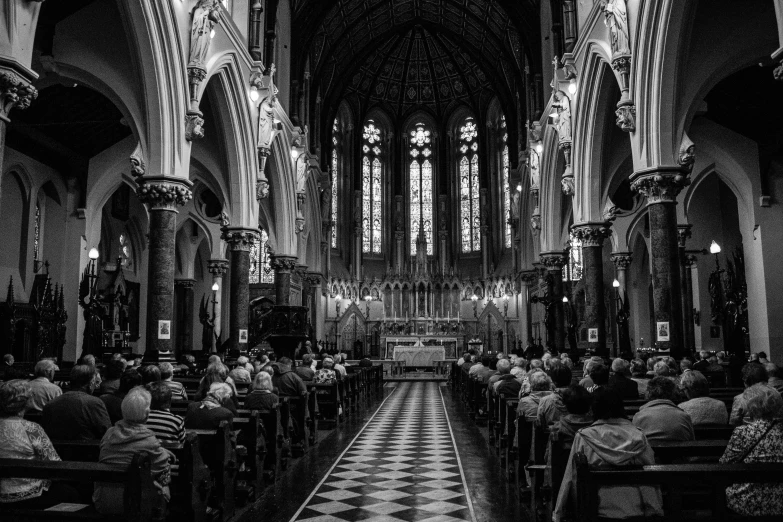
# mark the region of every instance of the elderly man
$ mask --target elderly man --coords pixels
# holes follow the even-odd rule
[[[496,367],[496,371],[489,378],[487,382],[489,390],[490,388],[496,394],[497,385],[500,381],[503,376],[509,376],[513,381],[513,377],[510,374],[511,362],[506,359],[502,359],[497,361]]]
[[[603,365],[603,361],[600,357],[593,356],[589,360],[585,361],[584,368],[583,378],[578,384],[588,389],[595,384],[590,376],[591,373],[596,366]]]
[[[530,394],[520,399],[517,410],[518,417],[537,417],[539,405],[542,399],[553,393],[552,388],[552,382],[548,375],[542,371],[538,371],[529,376]]]
[[[538,424],[545,427],[555,423],[561,416],[568,413],[562,399],[562,393],[570,387],[572,380],[572,372],[566,367],[561,365],[554,369],[550,372],[551,378],[555,387],[554,393],[544,396],[540,401],[537,412]]]
[[[150,393],[140,386],[130,391],[122,401],[122,419],[116,425],[108,430],[101,440],[99,463],[123,468],[128,466],[136,454],[144,452],[151,457],[151,470],[155,485],[162,497],[169,501],[170,497],[168,486],[170,479],[170,463],[175,460],[173,455],[162,447],[155,435],[146,425],[150,413],[151,399]],[[111,484],[96,482],[93,498],[96,510],[103,515],[120,515],[125,513],[123,498],[124,494],[124,485]]]
[[[223,405],[230,402],[233,394],[232,387],[223,382],[213,382],[202,400],[198,402],[189,403],[184,422],[186,429],[217,429],[223,420],[232,420],[234,415],[232,411]]]
[[[30,401],[28,405],[29,411],[37,412],[41,412],[45,405],[62,394],[61,388],[53,383],[54,375],[57,367],[51,360],[45,359],[40,361],[35,365],[34,372],[35,378],[30,382],[31,394]]]
[[[43,416],[42,425],[50,438],[57,440],[92,440],[102,438],[111,425],[110,419],[104,403],[98,398],[92,395],[97,380],[95,368],[87,365],[77,365],[72,368],[70,376],[70,390],[47,403],[43,408],[42,412]]]
[[[98,390],[98,395],[114,393],[119,389],[120,379],[126,367],[126,363],[121,359],[111,359],[106,365],[104,369],[105,374]]]
[[[589,378],[594,384],[585,388],[590,392],[592,393],[601,388],[608,386],[609,380],[609,369],[602,364],[593,366],[590,372]]]
[[[725,405],[722,401],[709,397],[710,389],[708,379],[700,371],[688,371],[681,376],[680,383],[683,392],[688,399],[677,406],[688,414],[694,426],[713,425],[717,424],[724,425],[728,423],[728,413]]]
[[[687,413],[675,405],[674,400],[676,393],[676,386],[672,380],[666,377],[656,377],[649,382],[646,397],[650,401],[641,406],[639,412],[634,415],[633,424],[642,430],[650,441],[658,440],[669,441],[688,441],[695,440],[693,425],[691,418]]]
[[[485,369],[484,359],[474,355],[472,357],[473,365],[469,367],[468,376],[473,379],[476,379],[476,374],[481,370]]]
[[[188,397],[187,393],[182,383],[174,381],[173,380],[174,369],[171,363],[164,362],[159,365],[161,379],[161,383],[170,389],[171,391],[172,400],[178,400],[187,401]]]
[[[701,350],[699,354],[700,358],[697,362],[693,364],[693,370],[703,372],[707,371],[710,365],[709,360],[709,353],[705,350]]]
[[[184,422],[182,418],[170,412],[172,396],[171,389],[162,382],[155,382],[147,384],[146,388],[150,392],[151,400],[149,416],[147,422],[147,426],[156,436],[161,442],[184,443],[185,439],[185,433]]]
[[[638,383],[630,378],[630,364],[621,358],[616,358],[612,363],[611,369],[613,374],[610,376],[608,386],[616,390],[624,399],[633,400],[639,399],[639,394]]]
[[[236,383],[249,384],[252,380],[251,376],[251,372],[246,369],[245,364],[241,364],[238,359],[236,366],[227,375]]]
[[[307,395],[307,389],[302,379],[291,369],[292,361],[287,357],[282,357],[277,364],[279,368],[280,373],[273,378],[274,385],[277,389],[280,396],[301,396],[303,397]]]
[[[482,359],[482,367],[477,370],[474,374],[474,379],[479,382],[486,384],[491,376],[494,375],[496,370],[492,368],[495,361],[495,359],[489,356],[483,356]]]
[[[303,381],[311,381],[314,379],[315,371],[311,368],[313,361],[313,355],[310,353],[305,353],[302,358],[302,362],[301,365],[297,366],[294,371]]]
[[[745,389],[756,384],[767,384],[769,379],[767,372],[764,366],[756,362],[744,364],[741,373]],[[729,424],[736,426],[744,423],[745,409],[741,393],[734,398],[730,415]]]
[[[783,373],[779,367],[773,363],[769,362],[764,365],[764,366],[768,376],[768,385],[776,390],[780,393],[783,394]]]

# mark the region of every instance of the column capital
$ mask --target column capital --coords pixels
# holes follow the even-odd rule
[[[214,276],[220,277],[224,277],[227,272],[229,264],[227,259],[218,258],[216,259],[210,259],[208,262],[208,269],[210,273]]]
[[[698,259],[697,255],[693,254],[687,254],[685,257],[685,263],[686,267],[691,267],[697,264],[698,260]]]
[[[314,271],[310,271],[305,273],[305,278],[308,283],[312,286],[317,286],[321,284],[324,279],[322,273]]]
[[[550,251],[546,252],[541,252],[540,257],[542,265],[549,271],[560,271],[566,263],[566,258],[565,254],[561,251]]]
[[[534,270],[527,270],[519,272],[519,279],[522,286],[527,286],[534,282],[534,281],[538,280],[538,275],[537,271],[533,269]]]
[[[158,176],[137,176],[136,181],[138,186],[136,192],[138,199],[150,210],[167,210],[176,212],[176,206],[183,206],[192,199],[192,193],[191,189],[193,184],[190,180],[180,177]]]
[[[181,287],[187,289],[193,289],[196,283],[196,280],[191,278],[183,278],[181,279],[175,279],[174,284],[175,282],[175,286]]]
[[[397,230],[394,232],[395,240],[400,240],[400,241],[405,239],[405,232],[402,230]]]
[[[276,255],[272,255],[270,263],[271,267],[277,272],[283,273],[292,271],[296,269],[297,265],[298,258],[296,256]]]
[[[571,229],[575,237],[582,241],[582,247],[601,247],[605,239],[609,237],[611,224],[607,222],[586,222],[584,223],[576,224],[571,227]]]
[[[8,121],[8,115],[13,108],[25,109],[30,105],[33,100],[37,98],[38,94],[37,90],[33,87],[29,81],[18,74],[9,70],[0,70],[0,119]]]
[[[610,257],[615,266],[616,270],[627,270],[632,262],[632,256],[631,252],[613,252]]]
[[[646,196],[648,205],[662,203],[676,203],[676,197],[683,188],[689,185],[691,181],[688,177],[682,166],[661,166],[644,169],[636,172],[631,175],[630,180],[632,190]]]
[[[259,236],[259,230],[254,228],[234,227],[223,227],[221,230],[221,238],[227,242],[231,251],[250,251],[253,244]]]
[[[689,224],[678,224],[677,227],[678,239],[678,243],[680,247],[684,248],[688,239],[692,238],[692,229],[693,225]]]

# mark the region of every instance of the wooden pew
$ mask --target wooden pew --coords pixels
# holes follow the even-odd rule
[[[249,501],[259,496],[264,482],[263,475],[264,463],[266,455],[266,439],[261,426],[258,411],[239,410],[233,420],[232,429],[239,430],[237,442],[237,451],[239,470],[242,470],[242,463],[244,463],[244,471],[239,471],[236,477],[250,487],[245,491],[244,485],[238,484],[235,488],[235,494],[241,502]]]
[[[12,521],[51,521],[96,520],[115,521],[119,518],[131,522],[143,522],[164,520],[166,510],[165,501],[155,486],[151,471],[150,457],[144,453],[134,456],[130,466],[125,468],[90,462],[39,461],[23,459],[0,459],[0,478],[26,478],[85,483],[101,482],[124,485],[124,518],[113,516],[102,516],[91,506],[79,511],[70,513],[39,510],[16,509],[11,505],[0,504],[0,519]]]
[[[505,429],[507,434],[506,445],[506,461],[507,477],[509,481],[513,481],[517,473],[517,468],[515,464],[518,457],[518,449],[515,445],[515,441],[519,439],[516,437],[517,429],[516,423],[517,417],[516,413],[519,401],[519,398],[510,398],[506,400],[505,408],[506,414],[506,425]]]
[[[315,390],[317,403],[320,414],[320,422],[330,424],[334,423],[334,427],[338,426],[342,420],[339,413],[340,403],[338,383],[330,384],[313,383],[312,385]]]
[[[211,471],[215,486],[216,508],[222,507],[222,520],[227,520],[233,516],[236,507],[234,490],[235,486],[235,480],[238,469],[236,453],[231,440],[231,424],[227,421],[221,421],[219,428],[215,430],[201,430],[187,429],[186,433],[196,434],[199,438],[199,445],[202,457]]]

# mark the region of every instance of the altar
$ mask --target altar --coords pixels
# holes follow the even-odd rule
[[[407,366],[435,366],[435,361],[439,360],[454,359],[463,339],[452,337],[417,336],[404,336],[386,337],[381,340],[384,348],[383,358],[404,361]]]
[[[393,350],[393,359],[396,361],[404,361],[406,366],[416,366],[435,367],[435,361],[445,360],[446,347],[440,346],[395,346]]]

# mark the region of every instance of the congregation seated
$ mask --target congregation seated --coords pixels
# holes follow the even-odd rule
[[[313,355],[309,353],[305,353],[302,357],[302,363],[295,368],[295,373],[304,381],[313,381],[315,374],[315,370],[312,369],[313,363]]]
[[[124,372],[127,364],[121,359],[116,359],[112,358],[104,367],[104,377],[98,389],[98,395],[110,394],[118,391],[120,383],[120,379]]]
[[[529,394],[520,398],[517,410],[518,417],[529,417],[536,418],[540,402],[546,396],[552,394],[552,382],[549,376],[544,372],[539,370],[529,376],[530,390]]]
[[[277,390],[280,396],[299,397],[305,397],[307,394],[307,389],[303,381],[292,369],[292,361],[287,357],[281,357],[277,365],[279,373],[272,378],[274,386]]]
[[[599,389],[608,386],[609,380],[609,369],[603,363],[598,365],[595,365],[591,368],[589,376],[593,384],[590,386],[586,386],[587,392],[593,393]]]
[[[232,420],[235,412],[227,408],[226,405],[232,402],[232,390],[230,386],[223,382],[213,382],[210,387],[207,393],[202,400],[189,404],[187,410],[184,422],[186,429],[217,429],[223,420]]]
[[[332,358],[327,357],[322,361],[323,367],[315,372],[314,378],[314,382],[318,384],[333,384],[337,381],[337,377],[333,368],[334,363]]]
[[[184,421],[181,417],[170,412],[172,397],[171,389],[163,382],[155,382],[145,385],[151,396],[150,412],[147,421],[147,426],[156,436],[161,442],[184,443],[185,439],[185,434]]]
[[[44,406],[54,399],[62,395],[62,389],[53,382],[54,377],[57,367],[55,363],[48,359],[44,359],[35,364],[34,371],[35,378],[30,381],[31,395],[27,410],[35,412],[41,412]]]
[[[0,458],[24,459],[33,461],[57,461],[61,460],[43,427],[36,423],[23,419],[27,406],[32,398],[32,389],[27,381],[17,379],[0,384],[0,454]],[[18,508],[45,509],[62,502],[78,502],[78,493],[71,487],[63,483],[40,479],[22,478],[2,478],[0,482],[0,505]]]
[[[135,369],[131,368],[126,370],[121,377],[119,389],[113,393],[101,395],[100,399],[104,404],[108,413],[112,425],[122,419],[121,405],[124,398],[129,391],[135,387],[143,384],[143,379],[141,374]]]
[[[765,367],[758,363],[748,363],[743,366],[741,371],[742,379],[745,388],[758,384],[768,384],[768,376]],[[732,407],[729,420],[729,424],[736,426],[742,424],[745,416],[744,403],[742,399],[742,394],[738,394],[733,401]]]
[[[195,400],[200,401],[206,396],[214,383],[224,383],[228,385],[231,391],[231,395],[229,401],[233,402],[232,408],[235,410],[237,406],[237,391],[233,379],[229,377],[227,367],[218,361],[209,364],[207,368],[206,373],[199,383],[198,389],[195,395]]]
[[[693,364],[692,369],[703,373],[707,371],[710,365],[709,360],[709,353],[705,350],[701,350],[699,354],[699,360]]]
[[[773,363],[769,362],[764,365],[764,366],[768,376],[768,385],[776,390],[783,395],[783,376],[783,372],[780,367]]]
[[[246,369],[244,364],[237,364],[227,375],[236,383],[249,384],[251,381],[251,373]]]
[[[679,404],[679,408],[686,412],[690,417],[694,427],[719,424],[724,425],[728,423],[728,413],[725,404],[721,401],[710,397],[710,388],[708,379],[699,371],[690,371],[683,374],[680,380],[680,385],[688,400]]]
[[[95,368],[87,365],[75,365],[70,372],[70,389],[44,406],[42,413],[42,425],[50,438],[57,440],[89,440],[100,439],[111,426],[110,418],[104,402],[91,394],[97,385],[97,373]]]
[[[159,368],[155,365],[146,365],[138,368],[137,371],[141,377],[144,385],[155,382],[161,382],[161,373]]]
[[[486,360],[488,365],[489,358],[484,357],[478,358],[480,357],[474,355],[472,358],[472,363],[468,371],[468,376],[473,379],[475,379],[479,371],[484,371],[485,367],[484,361]]]
[[[136,454],[143,452],[151,456],[151,472],[160,494],[168,501],[170,497],[168,485],[170,481],[170,464],[176,459],[169,451],[163,448],[155,433],[145,426],[150,412],[151,400],[150,393],[144,388],[139,386],[130,390],[123,399],[121,404],[122,418],[101,438],[99,463],[125,468],[129,465]],[[97,511],[105,515],[122,515],[124,511],[124,486],[120,484],[109,484],[96,482],[93,495],[93,502]]]
[[[630,366],[628,362],[620,358],[616,358],[612,363],[611,370],[611,374],[609,378],[608,385],[620,394],[624,399],[635,400],[639,398],[639,387],[638,383],[630,378]]]
[[[521,387],[521,383],[510,373],[511,367],[511,362],[505,359],[498,362],[497,369],[499,373],[499,377],[495,385],[494,392],[499,395],[502,394],[508,397],[517,397]]]
[[[338,354],[334,358],[334,370],[340,373],[343,379],[347,376],[347,371],[344,364],[345,358],[344,354]]]
[[[496,384],[504,374],[508,374],[510,371],[510,363],[507,359],[503,358],[496,361],[494,371],[488,376],[487,382],[488,388],[494,392]],[[502,374],[499,366],[504,367],[504,371]]]
[[[162,362],[159,366],[161,377],[161,383],[171,390],[171,398],[174,400],[188,401],[188,397],[187,393],[182,383],[174,381],[173,378],[174,368],[169,362]]]
[[[646,394],[646,390],[650,379],[646,375],[647,371],[645,363],[640,359],[635,359],[630,362],[631,380],[637,383],[637,389],[640,397],[644,397]]]
[[[560,522],[575,498],[576,470],[574,463],[574,456],[580,453],[584,454],[590,467],[607,466],[630,466],[651,465],[655,463],[654,453],[644,433],[625,418],[623,398],[610,388],[602,388],[592,394],[593,401],[592,408],[595,421],[591,426],[579,430],[575,435],[553,515],[553,521]],[[599,488],[598,511],[599,516],[611,519],[635,517],[663,516],[663,501],[659,487],[623,485],[603,487]]]
[[[536,415],[539,425],[545,427],[553,424],[558,421],[561,416],[568,413],[562,398],[563,392],[568,389],[572,381],[572,372],[566,367],[561,365],[550,372],[550,377],[555,388],[554,393],[544,396],[540,400]]]
[[[594,356],[586,360],[584,364],[583,373],[583,377],[579,384],[589,390],[589,388],[595,384],[590,376],[591,373],[596,366],[603,366],[603,360],[599,357]]]
[[[274,409],[279,403],[279,399],[277,395],[273,393],[273,386],[272,379],[267,372],[259,372],[255,377],[252,383],[250,392],[246,397],[244,403],[244,408],[252,410],[263,410],[268,411]]]
[[[761,382],[748,387],[740,396],[744,413],[744,424],[735,429],[719,462],[727,464],[738,463],[783,463],[783,423],[780,419],[783,414],[783,397],[773,388]],[[783,516],[783,483],[745,483],[732,485],[726,489],[727,506],[736,513],[746,516]]]
[[[695,434],[690,416],[675,404],[676,385],[672,380],[666,377],[657,377],[652,379],[648,385],[646,396],[648,402],[642,405],[633,418],[633,425],[641,429],[650,441],[660,440],[669,441],[686,441],[695,440]]]
[[[551,430],[557,434],[557,439],[562,440],[565,448],[570,449],[573,440],[577,432],[581,429],[590,426],[594,421],[591,409],[593,399],[593,395],[581,386],[575,385],[571,385],[560,392],[562,403],[565,409],[565,413],[560,415],[555,423],[553,423]]]

